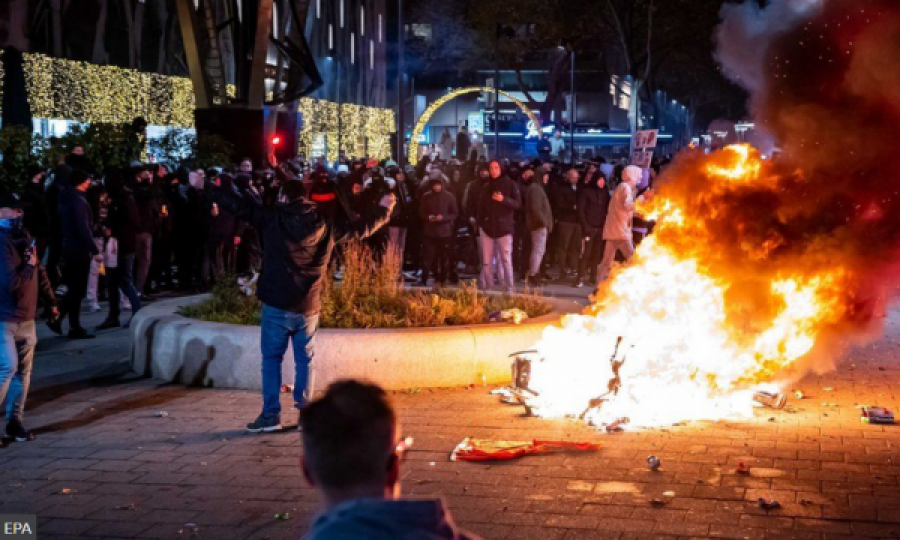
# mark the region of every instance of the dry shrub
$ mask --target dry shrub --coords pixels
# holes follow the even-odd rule
[[[343,280],[337,285],[330,276],[326,280],[320,324],[321,328],[403,328],[447,326],[486,323],[491,313],[507,309],[518,308],[535,318],[552,312],[550,304],[533,292],[512,296],[487,295],[480,293],[473,282],[463,282],[459,289],[447,289],[430,291],[403,289],[401,254],[391,249],[378,260],[368,246],[360,242],[350,242],[345,247],[343,255]],[[233,279],[226,279],[214,288],[210,299],[200,304],[182,309],[180,313],[185,316],[204,320],[237,324],[259,324],[261,303],[254,297],[248,297],[240,293]]]

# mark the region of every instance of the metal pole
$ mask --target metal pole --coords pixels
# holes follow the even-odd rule
[[[500,29],[498,26],[495,42],[495,51],[496,59],[494,85],[494,127],[495,142],[494,159],[500,159],[499,110],[499,97],[500,75],[500,53],[499,49],[500,33]]]
[[[404,157],[405,153],[404,145],[405,141],[404,111],[405,105],[404,56],[405,34],[403,18],[403,0],[398,0],[398,104],[397,127],[397,163],[401,166],[405,165]]]
[[[570,112],[569,116],[570,124],[570,156],[571,164],[575,165],[575,151],[574,138],[576,122],[575,115],[575,52],[573,47],[570,53],[571,57],[570,66]]]

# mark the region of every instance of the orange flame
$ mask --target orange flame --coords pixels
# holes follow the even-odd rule
[[[666,178],[660,193],[637,209],[643,215],[657,220],[655,231],[638,248],[633,261],[616,271],[586,314],[566,317],[560,326],[546,329],[536,348],[541,359],[532,363],[530,388],[539,394],[531,405],[542,416],[580,416],[598,425],[608,425],[625,416],[632,426],[651,427],[691,420],[710,420],[746,416],[752,412],[752,394],[756,389],[778,387],[786,383],[788,369],[811,352],[822,332],[847,316],[847,301],[842,291],[851,274],[839,265],[820,265],[813,270],[799,261],[773,262],[776,250],[784,240],[772,232],[746,234],[732,252],[718,248],[722,226],[744,232],[746,225],[729,223],[727,200],[752,187],[755,194],[779,189],[783,179],[748,146],[732,146],[709,156],[689,159]],[[618,364],[619,388],[609,383],[616,378],[613,364]]]

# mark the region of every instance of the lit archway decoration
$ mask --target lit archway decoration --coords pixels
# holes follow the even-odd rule
[[[489,87],[466,87],[453,90],[449,92],[431,104],[423,113],[418,120],[414,128],[408,148],[408,160],[413,165],[417,164],[418,158],[419,139],[429,121],[435,112],[448,102],[462,95],[476,93],[493,93],[496,89]],[[528,106],[520,100],[511,94],[500,89],[499,93],[514,103],[530,118],[538,133],[541,133],[541,124],[538,118]]]

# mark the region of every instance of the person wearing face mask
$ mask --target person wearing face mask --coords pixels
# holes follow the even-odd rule
[[[595,274],[604,254],[605,244],[603,236],[610,200],[610,192],[606,184],[606,176],[598,170],[593,173],[593,182],[578,193],[578,212],[584,239],[584,251],[580,261],[578,283],[582,284],[587,280],[595,280]]]
[[[409,221],[409,208],[412,202],[405,184],[405,174],[402,170],[395,168],[390,171],[386,181],[388,192],[395,196],[397,203],[392,211],[388,225],[389,241],[389,247],[397,252],[401,258],[401,264],[405,253],[406,238]]]
[[[512,264],[512,248],[515,225],[514,213],[521,207],[521,195],[518,186],[506,175],[499,161],[493,160],[489,165],[490,176],[478,195],[476,217],[479,228],[482,246],[482,269],[478,285],[484,290],[492,290],[494,283],[494,275],[497,274],[501,280],[504,292],[510,294],[514,293],[514,280]]]
[[[280,188],[278,202],[270,207],[265,207],[232,191],[218,188],[212,190],[212,201],[222,209],[247,222],[259,231],[264,245],[262,269],[258,280],[257,295],[263,304],[261,330],[263,407],[257,419],[247,425],[247,431],[255,433],[282,430],[280,397],[282,384],[282,365],[287,347],[292,343],[294,352],[295,380],[293,395],[296,409],[306,406],[309,366],[314,354],[314,339],[322,306],[321,297],[330,258],[336,244],[350,239],[364,240],[385,225],[396,202],[392,195],[384,195],[376,211],[354,223],[341,219],[329,221],[317,211],[317,207],[305,199],[305,189],[299,181],[288,181]]]
[[[60,224],[62,232],[62,260],[64,267],[63,281],[68,289],[60,313],[60,317],[47,323],[55,333],[61,334],[61,322],[68,315],[69,321],[69,339],[94,339],[94,335],[90,334],[82,327],[80,319],[82,303],[86,295],[92,258],[102,258],[93,238],[93,213],[85,195],[91,185],[91,179],[84,171],[76,169],[71,172],[68,186],[60,192],[59,204]]]
[[[440,180],[429,180],[429,190],[421,199],[419,209],[420,217],[425,224],[424,235],[424,243],[425,257],[421,282],[421,286],[427,286],[430,272],[434,274],[436,285],[441,287],[450,276],[453,260],[454,225],[459,213],[455,197],[448,191]]]
[[[19,199],[11,193],[0,194],[0,404],[6,399],[6,438],[0,438],[0,447],[6,447],[8,439],[23,442],[34,440],[34,434],[24,427],[23,420],[37,338],[35,323],[39,295],[43,296],[49,307],[52,318],[58,316],[55,297],[50,282],[38,256],[36,242],[22,225],[23,215]]]
[[[145,294],[145,288],[153,257],[153,235],[160,223],[161,210],[158,199],[153,190],[153,174],[148,168],[140,167],[133,170],[135,182],[134,193],[138,214],[138,222],[136,226],[135,245],[135,273],[134,286],[143,301],[150,300]]]

